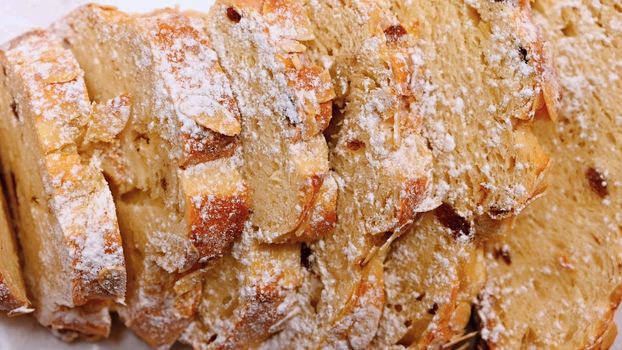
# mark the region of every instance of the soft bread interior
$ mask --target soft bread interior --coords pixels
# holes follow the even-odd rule
[[[619,115],[621,109],[619,98],[622,88],[622,66],[616,63],[622,59],[622,40],[619,24],[622,19],[619,4],[613,1],[557,1],[539,0],[534,3],[535,16],[554,46],[563,95],[557,128],[545,125],[537,126],[539,137],[546,141],[546,148],[554,152],[550,173],[550,187],[545,197],[534,203],[517,221],[513,229],[486,247],[489,278],[481,299],[479,314],[483,321],[482,337],[494,348],[609,348],[615,338],[614,313],[620,300],[622,272],[619,262],[622,250],[620,209],[622,197],[622,164],[619,155],[622,126]]]
[[[0,254],[2,262],[0,265],[0,310],[7,311],[11,314],[27,313],[29,304],[23,279],[17,247],[14,234],[14,225],[9,221],[10,215],[6,202],[4,198],[4,194],[8,194],[8,182],[3,179],[3,174],[0,170],[0,188],[3,190],[0,194]]]

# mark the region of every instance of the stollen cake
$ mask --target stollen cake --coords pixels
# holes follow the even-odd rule
[[[12,225],[9,220],[9,212],[4,197],[9,194],[7,186],[9,185],[3,178],[3,172],[0,170],[0,186],[2,190],[0,194],[0,254],[1,258],[0,269],[0,311],[5,311],[10,316],[18,315],[32,312],[25,288],[21,270],[19,258]]]
[[[79,336],[91,339],[107,336],[110,329],[110,316],[107,308],[111,302],[124,303],[126,285],[126,274],[121,242],[112,195],[98,166],[83,150],[87,145],[88,135],[115,132],[92,120],[124,118],[128,114],[121,100],[114,102],[103,101],[103,105],[92,105],[88,97],[82,71],[70,51],[63,48],[59,39],[47,32],[38,30],[25,34],[0,47],[1,80],[0,87],[0,155],[11,215],[15,225],[24,259],[24,275],[29,297],[35,309],[35,316],[42,325],[49,327],[67,341]]]
[[[302,41],[308,34],[308,20],[291,1],[218,1],[206,18],[212,41],[224,70],[229,77],[242,114],[243,173],[251,191],[252,214],[240,241],[235,244],[232,255],[207,268],[202,299],[197,317],[184,334],[182,340],[197,349],[235,349],[256,345],[278,330],[287,319],[297,312],[297,290],[301,287],[304,272],[301,265],[301,241],[314,241],[331,233],[335,220],[337,185],[329,171],[327,145],[322,133],[331,118],[333,90],[328,73],[307,58]]]
[[[622,216],[620,209],[622,202],[622,164],[619,141],[622,134],[622,107],[619,101],[622,91],[622,10],[617,1],[565,1],[539,0],[534,2],[535,16],[554,46],[563,95],[558,127],[537,127],[540,136],[554,155],[550,171],[550,187],[545,197],[538,201],[521,216],[510,231],[487,244],[488,280],[480,297],[478,313],[482,322],[481,337],[491,349],[608,349],[615,339],[616,330],[613,318],[621,297],[622,273]]]
[[[238,108],[228,81],[211,46],[203,20],[189,16],[170,8],[139,16],[130,16],[110,7],[87,5],[76,10],[55,26],[86,72],[86,81],[90,96],[96,101],[103,101],[124,94],[131,102],[129,120],[119,135],[109,144],[94,151],[111,183],[116,204],[127,263],[129,280],[126,304],[116,307],[126,325],[152,346],[166,348],[175,342],[192,319],[200,300],[202,284],[200,267],[226,254],[235,240],[241,235],[248,213],[248,194],[240,170],[239,137],[241,126]]]

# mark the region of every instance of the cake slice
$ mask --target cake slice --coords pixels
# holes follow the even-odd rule
[[[30,299],[36,310],[35,315],[41,324],[51,328],[67,341],[79,336],[91,339],[107,336],[110,329],[109,303],[125,301],[126,274],[121,241],[112,196],[103,175],[95,162],[83,150],[86,146],[86,135],[114,132],[113,128],[103,128],[101,120],[122,121],[127,116],[121,99],[112,104],[92,105],[88,98],[82,71],[70,51],[63,48],[59,39],[44,31],[35,31],[23,35],[0,47],[1,76],[0,96],[0,155],[9,204],[24,258],[24,276]]]
[[[230,79],[242,116],[241,141],[243,145],[244,176],[252,193],[251,218],[259,240],[270,243],[291,242],[311,242],[327,235],[335,221],[336,187],[329,170],[327,145],[322,133],[330,122],[334,92],[329,73],[307,57],[304,41],[312,39],[308,21],[300,9],[287,0],[216,1],[207,19],[211,39],[224,70]]]
[[[470,305],[483,282],[483,262],[476,250],[477,242],[495,234],[505,226],[510,217],[516,215],[544,190],[544,175],[548,162],[548,156],[539,145],[540,140],[533,133],[531,124],[536,115],[546,115],[555,120],[558,96],[556,79],[546,45],[530,18],[530,11],[528,2],[452,1],[440,3],[425,1],[392,1],[388,4],[406,27],[416,33],[426,66],[425,77],[431,99],[429,107],[424,113],[422,129],[434,156],[434,186],[436,196],[443,204],[393,245],[385,266],[387,300],[378,334],[374,342],[378,346],[391,346],[419,348],[438,347],[461,335],[470,315]],[[418,298],[410,298],[412,291],[416,291]]]
[[[622,160],[620,156],[620,142],[622,135],[622,108],[619,98],[622,93],[622,15],[619,4],[614,1],[565,1],[539,0],[534,5],[536,17],[555,49],[563,96],[558,126],[537,128],[542,140],[546,140],[546,147],[554,152],[550,173],[550,187],[545,197],[538,201],[521,216],[510,231],[487,244],[488,280],[480,298],[478,313],[482,320],[481,337],[491,349],[609,349],[617,335],[613,316],[622,296],[622,237],[621,233],[622,221]]]
[[[118,95],[127,95],[131,103],[129,120],[119,135],[106,147],[94,147],[94,151],[111,183],[117,208],[128,268],[129,281],[126,303],[116,307],[126,325],[150,345],[165,348],[174,343],[192,319],[200,300],[202,283],[198,269],[228,253],[232,244],[240,235],[248,214],[248,194],[240,170],[239,137],[241,126],[238,108],[228,81],[211,46],[203,20],[169,9],[138,16],[130,16],[111,7],[88,5],[76,10],[55,26],[86,72],[86,81],[90,96],[96,101],[104,101]]]
[[[207,268],[202,299],[197,317],[184,334],[182,340],[197,349],[245,348],[255,346],[280,329],[281,325],[297,311],[297,292],[303,281],[300,241],[313,241],[330,233],[334,225],[337,185],[329,171],[327,145],[322,133],[331,116],[332,87],[328,73],[307,58],[300,36],[308,31],[307,20],[298,7],[289,1],[218,1],[206,19],[214,46],[224,70],[230,78],[242,115],[243,172],[251,190],[252,214],[240,241],[235,244],[232,255]],[[290,32],[286,29],[292,24],[299,25]]]
[[[420,119],[424,92],[421,77],[423,66],[412,35],[406,31],[392,14],[383,10],[374,1],[298,1],[310,19],[313,36],[308,43],[309,55],[329,68],[336,90],[335,119],[326,133],[329,139],[331,167],[340,178],[337,225],[333,234],[310,246],[308,292],[304,314],[292,320],[283,334],[271,339],[268,346],[290,346],[294,343],[307,348],[366,348],[375,334],[384,304],[383,261],[388,244],[384,244],[393,233],[395,238],[416,220],[417,213],[433,209],[435,204],[431,195],[432,156],[422,135]],[[293,335],[288,345],[287,333]]]
[[[30,308],[30,302],[27,295],[21,270],[19,257],[17,247],[15,240],[13,224],[9,220],[9,212],[4,196],[9,194],[8,189],[8,182],[4,180],[2,171],[0,171],[0,187],[3,191],[0,194],[0,254],[2,257],[0,265],[0,311],[6,311],[9,316],[13,316],[30,313],[34,310]]]

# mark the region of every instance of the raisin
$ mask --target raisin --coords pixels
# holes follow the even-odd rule
[[[505,217],[510,216],[508,215],[512,213],[512,210],[508,209],[503,209],[496,207],[491,207],[490,210],[490,215],[495,218],[501,217]]]
[[[426,294],[424,293],[423,293],[418,296],[416,298],[417,301],[422,301],[424,298]]]
[[[242,17],[241,16],[233,7],[228,7],[227,10],[226,9],[228,19],[235,23],[239,23]]]
[[[526,63],[529,63],[528,53],[527,49],[526,49],[522,46],[520,46],[519,49],[519,53],[522,61]]]
[[[590,186],[593,191],[602,198],[603,198],[609,195],[608,185],[607,180],[601,172],[591,166],[586,172],[586,176]]]
[[[362,141],[354,139],[352,140],[350,140],[346,141],[346,147],[351,150],[353,151],[357,151],[364,147],[365,145]]]
[[[301,263],[308,271],[311,267],[311,264],[310,259],[312,252],[310,248],[307,244],[303,243],[302,242],[301,249]]]
[[[398,24],[397,25],[393,25],[388,27],[384,31],[386,38],[389,43],[394,43],[400,40],[401,37],[407,34],[406,30],[402,25]]]
[[[436,217],[443,226],[451,230],[456,238],[460,237],[469,236],[471,233],[471,226],[469,222],[464,218],[457,214],[455,210],[449,205],[444,203],[438,208],[434,212]]]
[[[16,101],[12,101],[10,105],[11,110],[13,115],[15,119],[19,121],[20,119],[18,111],[18,106]]]
[[[432,307],[427,311],[428,313],[428,314],[432,315],[436,315],[436,314],[438,310],[438,308],[439,308],[437,303],[434,303]]]
[[[502,247],[504,248],[499,248],[495,249],[494,254],[493,254],[495,259],[497,260],[501,258],[507,265],[511,265],[512,261],[509,249],[506,247]]]

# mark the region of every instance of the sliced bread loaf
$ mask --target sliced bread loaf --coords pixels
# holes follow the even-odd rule
[[[86,72],[86,83],[93,100],[102,101],[120,94],[126,94],[131,101],[130,119],[117,138],[103,147],[94,146],[94,151],[111,183],[117,207],[128,267],[129,280],[126,304],[117,309],[127,325],[152,346],[166,347],[174,343],[193,316],[201,294],[200,274],[192,272],[204,264],[227,253],[235,239],[240,236],[248,214],[247,191],[239,169],[240,160],[238,135],[241,129],[239,114],[228,80],[220,66],[215,52],[211,49],[204,22],[171,9],[167,9],[141,16],[130,16],[110,7],[88,5],[74,11],[56,26]]]
[[[0,170],[0,187],[2,191],[0,194],[0,285],[0,311],[6,311],[11,316],[29,313],[33,311],[30,307],[30,303],[28,299],[21,270],[20,261],[14,234],[14,227],[12,223],[9,219],[10,214],[4,197],[9,195],[9,191],[8,186],[13,186],[8,181],[4,180],[4,172]]]
[[[94,161],[82,152],[86,135],[102,133],[99,123],[92,120],[124,114],[122,106],[92,106],[88,98],[82,71],[70,51],[63,48],[59,39],[44,31],[33,31],[15,39],[0,48],[1,79],[0,88],[1,97],[0,150],[3,173],[9,192],[8,199],[24,257],[24,275],[36,316],[40,323],[56,331],[67,340],[80,336],[91,338],[106,336],[110,328],[108,305],[111,301],[124,302],[126,286],[126,272],[113,200],[105,179]],[[112,110],[119,112],[110,114],[104,112]]]
[[[555,49],[563,96],[558,127],[538,127],[538,132],[555,155],[551,166],[549,191],[517,220],[512,230],[487,244],[488,280],[480,298],[479,313],[483,323],[482,338],[492,349],[608,349],[613,343],[616,333],[613,317],[622,295],[622,230],[622,161],[620,157],[620,141],[622,137],[622,106],[619,99],[622,93],[622,9],[617,1],[565,1],[539,0],[534,3],[535,17],[545,30]]]

